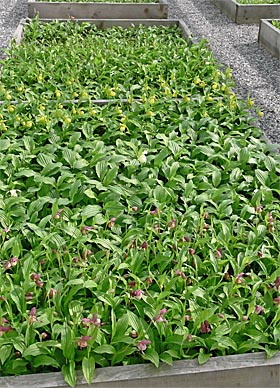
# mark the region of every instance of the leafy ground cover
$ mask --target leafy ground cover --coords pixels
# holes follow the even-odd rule
[[[271,357],[279,350],[280,339],[279,198],[279,157],[271,152],[247,112],[254,102],[239,100],[233,92],[230,69],[220,70],[205,42],[190,46],[182,39],[177,28],[135,28],[125,31],[116,28],[98,32],[93,26],[55,23],[41,26],[35,21],[28,27],[22,47],[13,46],[7,59],[2,63],[1,152],[0,222],[2,227],[0,279],[0,348],[1,375],[9,375],[62,370],[66,381],[75,386],[75,369],[82,369],[88,382],[92,380],[95,367],[151,362],[157,367],[160,361],[170,364],[175,360],[197,358],[202,364],[212,356],[264,351]],[[112,102],[102,107],[94,105],[89,96],[106,96],[109,89]],[[121,36],[132,45],[114,48],[122,60],[116,63],[111,50]],[[64,102],[77,90],[78,104]],[[89,40],[103,43],[89,51]],[[128,105],[114,101],[121,96],[128,98]],[[85,74],[73,65],[78,58]],[[144,56],[139,66],[139,47]],[[11,98],[20,100],[18,104],[11,104]],[[61,59],[55,68],[54,57]]]
[[[239,2],[237,3],[244,4],[280,4],[280,0],[236,0]]]
[[[272,20],[272,25],[277,28],[280,29],[280,21],[278,20]]]

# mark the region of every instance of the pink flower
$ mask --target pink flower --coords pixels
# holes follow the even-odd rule
[[[42,281],[38,280],[37,279],[36,284],[39,288],[42,288],[44,283]]]
[[[171,229],[175,229],[176,227],[176,219],[173,219],[168,223],[168,227]]]
[[[186,341],[191,342],[192,340],[192,335],[190,334],[189,333],[186,337]]]
[[[12,327],[10,326],[2,326],[1,324],[0,329],[0,338],[4,332],[5,333],[6,333],[12,330]]]
[[[11,268],[12,266],[10,261],[8,261],[4,263],[4,268],[7,270]]]
[[[111,228],[115,225],[116,218],[114,217],[112,218],[111,218],[108,224],[108,227]]]
[[[275,298],[274,297],[273,301],[276,305],[280,305],[280,296]]]
[[[36,321],[37,321],[37,311],[36,307],[32,307],[34,308],[31,308],[29,315],[29,323],[32,324]]]
[[[12,266],[16,266],[18,262],[18,258],[16,257],[12,257],[10,261],[11,265]]]
[[[217,249],[216,253],[216,257],[220,259],[221,257],[222,259],[222,249],[220,248],[218,249]]]
[[[159,211],[158,208],[153,209],[155,210],[150,211],[150,214],[153,215],[157,215]]]
[[[142,300],[142,295],[146,293],[142,290],[138,289],[139,290],[131,291],[131,296],[134,297],[135,297],[140,300],[141,298]]]
[[[89,231],[94,229],[94,227],[92,226],[83,226],[81,229],[82,234],[87,234],[88,232]]]
[[[60,219],[61,218],[61,214],[64,210],[65,209],[60,209],[57,211],[58,212],[54,214],[53,218],[56,219]]]
[[[136,345],[136,346],[144,355],[144,351],[147,349],[147,345],[151,344],[151,341],[149,340],[143,340],[139,341]]]
[[[41,275],[40,274],[32,273],[30,277],[32,279],[30,280],[36,281],[40,279]]]
[[[237,284],[241,284],[243,281],[243,277],[245,273],[243,272],[239,273],[236,277],[235,282]]]
[[[27,294],[26,292],[25,298],[27,301],[31,301],[33,298],[33,292],[28,292]]]
[[[141,249],[145,249],[144,250],[148,248],[148,242],[146,241],[142,243],[140,247]]]
[[[201,325],[200,329],[201,333],[206,334],[211,333],[211,329],[208,321],[206,319]]]
[[[182,279],[186,279],[186,277],[185,273],[181,271],[178,269],[174,272],[175,275],[180,276],[181,276]]]
[[[77,342],[77,343],[80,348],[81,349],[86,348],[88,344],[88,341],[92,339],[92,336],[81,336]]]
[[[277,291],[279,289],[280,285],[280,276],[276,278],[274,285],[274,289]]]
[[[196,254],[195,253],[195,250],[192,248],[189,249],[189,254],[192,255]]]
[[[263,314],[264,312],[264,308],[262,306],[258,305],[256,305],[255,308],[255,313],[258,314]]]
[[[158,315],[157,315],[153,318],[154,322],[165,322],[166,324],[167,320],[164,317],[165,313],[166,315],[167,309],[163,308],[165,309],[161,309]]]
[[[91,326],[89,325],[93,325],[97,327],[101,326],[101,320],[98,318],[96,313],[95,312],[92,318],[83,318],[81,322],[82,322],[83,327],[87,327],[87,328]]]
[[[185,321],[187,322],[191,320],[191,316],[189,315],[185,315]]]
[[[183,239],[185,242],[189,242],[191,240],[189,236],[185,236]]]
[[[49,293],[49,298],[53,298],[57,293],[58,291],[56,289],[52,288],[50,288]]]
[[[137,212],[138,211],[138,207],[137,206],[133,206],[131,209],[133,210],[131,211]]]

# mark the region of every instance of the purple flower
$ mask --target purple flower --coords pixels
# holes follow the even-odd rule
[[[6,333],[12,330],[12,327],[10,326],[2,326],[1,324],[0,329],[0,338],[4,332],[5,333]]]
[[[159,225],[158,224],[154,224],[154,229],[157,233],[159,230]]]
[[[168,223],[168,227],[171,229],[175,229],[176,227],[176,219],[173,219]]]
[[[191,240],[189,236],[185,236],[183,239],[185,242],[189,242]]]
[[[108,227],[111,228],[115,225],[116,218],[114,217],[112,218],[111,218],[108,224]]]
[[[262,306],[258,305],[256,305],[255,308],[255,313],[258,314],[263,314],[264,312],[264,308]]]
[[[148,242],[146,241],[142,243],[140,247],[142,249],[147,249],[148,247]]]
[[[277,291],[279,289],[280,285],[280,276],[276,278],[274,285],[275,290]]]
[[[86,348],[88,344],[88,341],[92,339],[92,336],[82,336],[78,339],[77,343],[80,348],[81,349]]]
[[[166,315],[167,309],[165,308],[163,309],[161,309],[158,315],[157,315],[153,318],[154,322],[165,322],[166,324],[167,320],[164,317],[165,313]]]
[[[159,208],[155,208],[155,209],[150,211],[150,215],[158,215],[159,210],[157,209]]]
[[[83,226],[81,229],[82,234],[87,234],[89,230],[90,231],[94,229],[94,227],[92,226]]]
[[[190,334],[189,333],[186,337],[186,341],[191,342],[192,340],[192,335]]]
[[[175,270],[174,274],[178,276],[181,276],[182,279],[186,279],[186,277],[185,273],[181,271],[178,269],[176,270]]]
[[[151,341],[149,340],[143,340],[139,341],[136,345],[136,346],[144,355],[144,351],[147,349],[147,345],[151,344]]]
[[[32,273],[30,277],[32,279],[30,280],[37,281],[40,279],[41,275],[40,274]]]
[[[134,297],[135,297],[140,300],[141,298],[142,300],[142,295],[145,294],[143,290],[137,289],[139,290],[131,291],[131,296]]]
[[[221,257],[222,259],[222,249],[220,248],[218,249],[217,249],[216,253],[216,257],[220,259]]]
[[[258,205],[255,209],[256,213],[261,213],[263,211],[264,207],[262,205]]]
[[[31,301],[33,298],[33,292],[27,292],[25,296],[25,298],[27,301]]]
[[[201,325],[200,329],[201,333],[206,334],[211,333],[211,329],[208,321],[206,319]]]
[[[98,318],[96,312],[93,316],[93,318],[83,318],[81,322],[82,322],[83,327],[87,327],[87,328],[91,326],[89,325],[93,325],[97,327],[101,326],[101,320]]]
[[[29,315],[29,323],[32,324],[36,321],[37,321],[37,311],[36,307],[32,307],[34,308],[31,308]]]
[[[10,261],[11,265],[12,266],[16,266],[18,262],[18,258],[16,257],[12,257]]]

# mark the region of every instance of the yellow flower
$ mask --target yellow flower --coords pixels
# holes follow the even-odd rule
[[[259,109],[257,113],[260,118],[262,118],[264,115],[265,114],[261,111]]]
[[[69,117],[65,117],[64,119],[64,123],[68,125],[71,123],[71,118]]]
[[[11,100],[11,95],[8,93],[7,92],[5,96],[7,100]]]
[[[190,98],[187,96],[186,96],[183,98],[184,102],[189,103],[190,102]]]
[[[254,104],[254,100],[250,98],[248,98],[248,103],[249,107],[252,107]]]
[[[218,85],[219,86],[217,82],[214,82],[211,87],[214,91],[215,90],[218,89]]]
[[[146,112],[146,113],[149,117],[153,117],[154,113],[153,112],[149,110],[149,111]]]
[[[5,123],[1,123],[1,130],[4,131],[2,132],[7,131],[7,127],[6,127]]]
[[[114,90],[113,89],[112,87],[109,91],[109,93],[108,93],[110,97],[114,97],[116,94]]]
[[[120,130],[121,132],[125,132],[126,128],[127,128],[126,125],[122,124],[120,126]]]
[[[155,102],[155,96],[150,96],[149,98],[149,102],[150,104],[154,104]]]
[[[193,82],[195,84],[200,84],[198,83],[202,82],[198,76],[195,76]]]
[[[82,91],[81,96],[85,98],[86,97],[88,97],[88,93],[86,91]]]
[[[17,89],[18,92],[22,92],[23,90],[23,86],[19,86]]]
[[[61,93],[58,89],[57,91],[56,89],[55,94],[57,98],[61,97]]]
[[[201,81],[199,84],[200,87],[203,88],[207,85],[206,84],[204,81]]]
[[[213,98],[208,94],[205,99],[205,100],[209,102],[213,101]]]
[[[124,115],[123,115],[120,120],[122,123],[125,122],[127,117]]]
[[[78,115],[84,115],[84,111],[80,109],[77,111]]]
[[[31,122],[30,120],[25,123],[25,127],[30,128],[33,126],[32,120]]]
[[[14,112],[15,109],[14,106],[10,105],[9,107],[8,105],[8,110],[10,113]]]
[[[78,97],[80,95],[76,92],[73,92],[73,97]]]
[[[38,82],[42,82],[43,81],[43,77],[42,73],[40,73],[37,78]]]
[[[97,113],[95,109],[91,109],[90,111],[91,115],[96,115],[96,113]]]

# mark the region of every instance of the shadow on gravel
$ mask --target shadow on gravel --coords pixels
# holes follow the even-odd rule
[[[27,16],[27,0],[18,0],[8,13],[4,14],[4,18],[2,18],[3,21],[2,26],[7,29],[13,29],[17,27],[21,18],[23,18]]]

